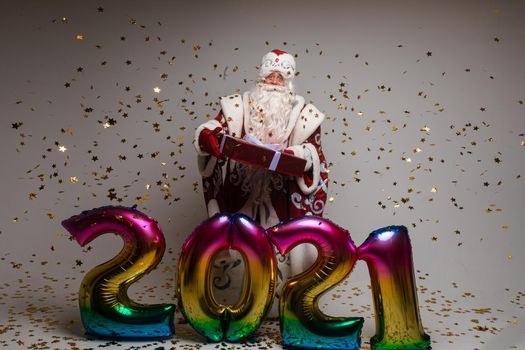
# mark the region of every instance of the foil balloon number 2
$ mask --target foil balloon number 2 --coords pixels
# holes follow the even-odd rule
[[[360,247],[356,248],[348,232],[328,220],[311,216],[296,218],[265,230],[244,215],[217,214],[197,227],[184,244],[178,263],[177,295],[180,309],[188,322],[199,333],[212,341],[237,341],[250,335],[261,323],[274,300],[277,265],[272,243],[283,256],[300,243],[311,243],[318,249],[318,258],[310,268],[289,280],[284,286],[279,301],[280,325],[283,344],[292,347],[330,349],[359,349],[361,331],[364,321],[362,317],[334,317],[324,314],[317,305],[322,295],[348,277],[357,261],[364,260],[369,268],[375,309],[376,334],[370,341],[373,350],[416,349],[430,349],[430,338],[424,332],[419,315],[410,241],[406,228],[402,226],[391,226],[374,231]],[[135,210],[122,207],[102,207],[75,216],[62,223],[82,246],[105,232],[115,232],[124,239],[124,247],[117,257],[91,270],[82,281],[79,301],[82,320],[88,334],[120,338],[166,337],[173,334],[173,305],[141,305],[130,300],[126,293],[127,287],[155,267],[164,253],[164,239],[160,229],[154,220]],[[245,266],[242,293],[236,305],[219,305],[213,295],[211,276],[212,263],[217,254],[223,249],[235,249],[241,253]]]
[[[107,337],[115,339],[122,338],[159,338],[168,337],[174,334],[173,322],[175,306],[170,304],[148,305],[140,304],[130,300],[127,294],[128,287],[153,269],[161,261],[165,248],[165,240],[161,229],[155,221],[142,213],[128,208],[107,206],[83,212],[62,222],[62,224],[83,247],[99,236],[106,233],[117,233],[124,241],[124,246],[118,255],[88,272],[81,283],[79,295],[79,303],[82,322],[88,335]]]

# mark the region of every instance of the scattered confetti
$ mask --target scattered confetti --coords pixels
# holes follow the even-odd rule
[[[327,216],[350,231],[357,246],[369,231],[390,223],[408,226],[414,251],[419,300],[424,326],[438,349],[484,349],[513,330],[523,333],[521,313],[525,308],[525,287],[519,279],[524,257],[512,247],[521,247],[524,157],[523,109],[525,92],[520,84],[507,84],[523,72],[518,60],[508,59],[517,45],[518,29],[505,23],[520,23],[514,13],[522,13],[520,5],[506,2],[500,9],[480,5],[487,17],[482,30],[458,31],[452,39],[410,18],[378,38],[377,28],[367,28],[367,41],[359,40],[361,33],[331,32],[329,40],[309,36],[279,43],[274,36],[285,28],[278,17],[271,22],[273,32],[251,42],[223,37],[205,28],[207,21],[186,21],[190,11],[179,14],[170,7],[141,11],[131,6],[122,18],[122,9],[110,3],[88,3],[74,7],[53,6],[51,12],[38,3],[34,10],[48,15],[31,18],[16,5],[5,14],[13,17],[11,39],[22,42],[20,33],[31,29],[33,40],[54,45],[51,53],[39,53],[35,62],[46,62],[45,69],[24,59],[16,60],[17,47],[11,47],[15,60],[9,63],[4,101],[3,152],[8,160],[3,170],[4,196],[17,205],[5,205],[5,219],[0,228],[2,271],[0,349],[92,349],[96,348],[213,349],[281,348],[278,322],[268,321],[247,342],[207,344],[186,324],[177,324],[177,335],[170,340],[126,343],[105,340],[93,341],[84,336],[78,312],[78,288],[84,275],[119,249],[121,242],[81,247],[60,229],[60,220],[96,205],[137,206],[160,221],[169,243],[163,261],[152,274],[153,284],[140,281],[133,285],[133,299],[143,303],[175,302],[175,272],[180,248],[194,224],[207,216],[193,146],[195,126],[219,113],[219,96],[243,92],[252,87],[258,62],[248,57],[271,48],[282,48],[295,54],[298,66],[297,92],[327,115],[322,125],[323,151],[331,163]],[[363,349],[370,349],[369,340],[374,331],[373,306],[367,280],[355,280],[353,276],[328,292],[319,305],[330,314],[365,317]],[[457,28],[475,18],[466,12],[459,23],[446,13],[441,21]],[[465,43],[460,59],[447,48],[455,41]],[[497,273],[488,279],[482,267],[490,265]],[[236,25],[230,14],[224,11],[222,20]],[[508,349],[518,349],[522,345],[509,339]],[[457,12],[457,7],[444,2],[443,7]],[[472,32],[482,39],[471,43]]]

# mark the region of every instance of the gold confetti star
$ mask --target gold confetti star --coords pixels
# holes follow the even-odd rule
[[[71,178],[70,176],[70,182],[73,183],[77,183],[78,181],[77,177],[76,176],[72,176]]]
[[[437,192],[437,188],[436,187],[432,187],[431,190],[432,193],[436,193]]]
[[[103,125],[103,126],[105,129],[110,127],[111,126],[109,122],[105,122]]]
[[[75,37],[76,40],[80,41],[84,40],[84,35],[80,34],[77,34]]]
[[[154,87],[153,90],[155,93],[160,93],[161,91],[162,90],[158,87]]]
[[[65,152],[67,149],[65,146],[61,145],[58,147],[60,152]]]

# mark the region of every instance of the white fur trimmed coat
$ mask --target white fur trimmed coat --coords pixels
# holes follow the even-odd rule
[[[285,134],[288,141],[288,149],[293,150],[295,155],[307,161],[303,176],[297,177],[285,176],[266,170],[265,178],[270,189],[268,196],[254,199],[250,192],[242,188],[242,180],[247,166],[229,159],[226,161],[220,160],[200,149],[198,140],[202,130],[221,127],[226,134],[242,138],[250,126],[248,99],[248,91],[242,95],[237,94],[220,98],[221,110],[215,119],[210,120],[197,127],[194,144],[198,154],[198,167],[203,179],[203,190],[209,217],[219,212],[236,213],[241,212],[255,219],[265,228],[270,227],[291,218],[307,215],[322,216],[327,197],[328,176],[327,165],[321,146],[321,124],[325,117],[313,104],[305,104],[303,97],[296,95],[289,122]],[[280,282],[297,273],[301,272],[312,263],[317,253],[312,246],[302,245],[294,249],[291,259],[280,258],[279,277]],[[241,262],[227,253],[223,258],[215,262],[214,275],[215,287],[227,289],[236,285],[242,286],[242,278],[236,278],[235,268]],[[225,293],[225,299],[232,299],[231,293]]]

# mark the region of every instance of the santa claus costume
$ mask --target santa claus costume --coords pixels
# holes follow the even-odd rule
[[[243,213],[257,221],[262,227],[267,228],[291,218],[307,215],[322,216],[327,197],[328,175],[327,165],[321,146],[321,124],[326,117],[312,104],[306,103],[303,97],[293,91],[293,79],[295,75],[295,60],[289,53],[274,49],[263,57],[255,87],[241,95],[236,94],[220,98],[221,110],[215,118],[197,127],[194,144],[198,154],[198,167],[203,179],[203,190],[209,217],[219,212],[234,213]],[[264,144],[277,144],[283,151],[307,160],[302,176],[287,176],[265,169],[258,168],[230,159],[218,158],[217,147],[221,134],[247,139],[255,139]],[[241,255],[231,251],[220,255],[215,262],[213,276],[216,298],[221,302],[234,303],[242,286]],[[293,249],[287,258],[278,256],[278,288],[289,277],[303,271],[314,262],[317,252],[312,246],[303,244]],[[274,72],[278,72],[284,80],[283,86],[264,83],[265,78]],[[273,317],[277,309],[274,302]]]

